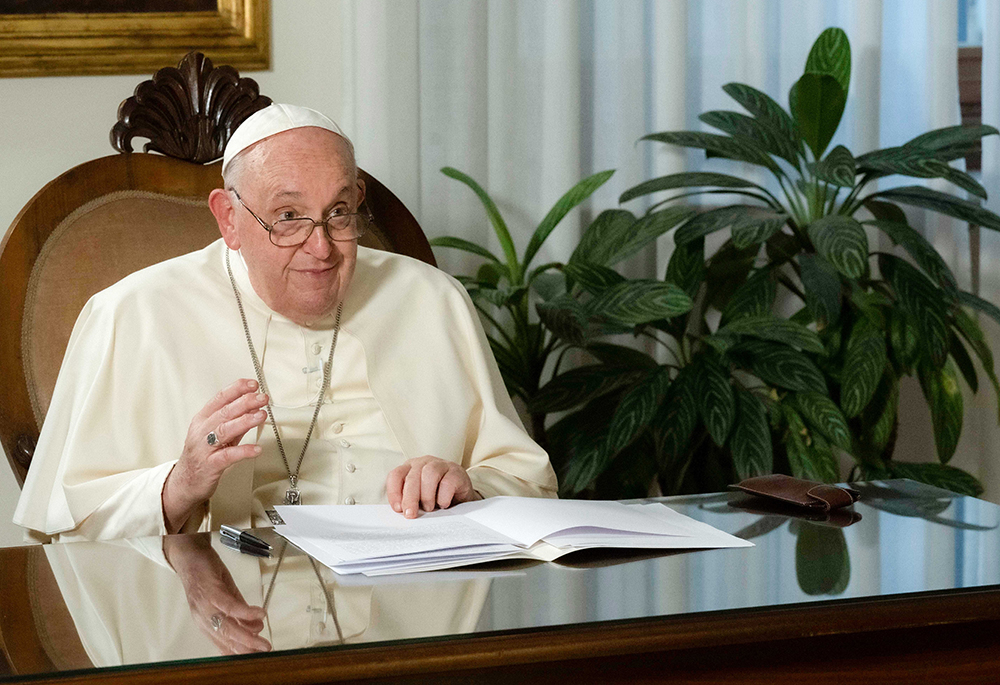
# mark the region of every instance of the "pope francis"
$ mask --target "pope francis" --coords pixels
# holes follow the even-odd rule
[[[274,104],[250,116],[232,135],[223,158],[224,189],[213,190],[208,202],[223,237],[202,250],[142,269],[94,296],[83,309],[74,328],[14,520],[40,539],[109,539],[268,524],[268,512],[275,504],[388,503],[403,516],[492,495],[555,496],[556,480],[546,454],[526,435],[515,413],[469,297],[454,279],[416,259],[357,246],[370,221],[351,143],[331,119],[306,108]]]

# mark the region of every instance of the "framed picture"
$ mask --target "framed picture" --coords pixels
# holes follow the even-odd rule
[[[149,73],[165,65],[174,64],[190,50],[202,51],[217,64],[228,64],[242,71],[269,69],[270,0],[0,0],[0,77],[64,75]]]

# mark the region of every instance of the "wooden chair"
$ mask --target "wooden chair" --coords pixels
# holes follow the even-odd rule
[[[259,94],[257,84],[227,66],[215,68],[203,54],[191,52],[175,67],[164,68],[136,88],[134,95],[121,103],[110,140],[119,153],[74,167],[49,183],[22,209],[0,246],[0,374],[5,398],[0,403],[0,440],[19,485],[23,485],[74,321],[90,296],[142,267],[201,248],[220,236],[207,204],[208,192],[221,185],[221,159],[226,142],[243,119],[272,102]],[[363,245],[405,254],[435,264],[431,249],[416,220],[394,194],[364,171],[360,172],[367,185],[367,203],[375,219],[375,227],[360,240]],[[131,151],[133,137],[149,138],[142,154]]]
[[[0,564],[0,573],[5,580],[0,586],[0,632],[0,676],[8,675],[19,676],[92,668],[93,664],[82,643],[45,553],[45,546],[31,545],[8,550]]]

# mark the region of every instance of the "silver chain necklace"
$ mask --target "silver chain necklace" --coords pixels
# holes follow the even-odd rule
[[[256,376],[260,390],[268,396],[267,407],[277,446],[288,476],[290,487],[286,492],[283,503],[287,505],[301,505],[301,495],[297,485],[300,468],[313,431],[317,422],[319,411],[329,385],[332,368],[332,362],[338,339],[343,305],[342,300],[338,305],[332,342],[327,361],[323,368],[323,381],[314,412],[294,472],[290,468],[279,433],[271,401],[271,396],[264,379],[263,372],[252,340],[243,305],[230,264],[230,250],[226,249],[226,267],[237,303]]]

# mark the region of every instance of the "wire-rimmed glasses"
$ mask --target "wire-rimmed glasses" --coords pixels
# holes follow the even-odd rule
[[[336,209],[325,220],[317,221],[309,217],[297,217],[282,219],[270,224],[264,221],[244,203],[238,192],[233,189],[236,198],[268,233],[270,241],[275,245],[281,247],[290,247],[300,245],[307,241],[316,226],[324,226],[328,237],[334,241],[343,242],[356,240],[364,234],[374,219],[366,206],[365,211],[351,212],[340,212]]]

